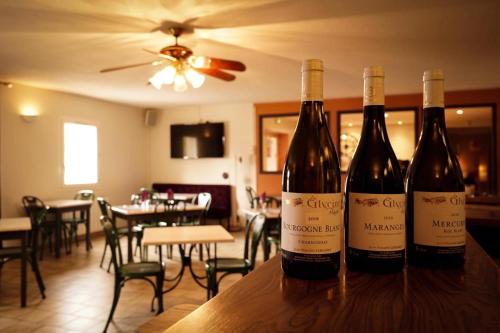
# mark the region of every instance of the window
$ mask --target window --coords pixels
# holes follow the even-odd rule
[[[93,184],[97,183],[98,176],[97,165],[97,126],[74,123],[64,123],[64,185]]]

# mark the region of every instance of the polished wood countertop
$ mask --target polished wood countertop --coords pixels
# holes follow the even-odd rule
[[[423,268],[409,267],[397,274],[379,275],[348,272],[342,269],[337,280],[307,281],[284,277],[280,267],[280,256],[276,256],[177,323],[169,328],[167,332],[438,332],[498,332],[500,325],[500,272],[496,264],[468,234],[467,239],[466,262],[464,268],[452,270],[434,270]]]

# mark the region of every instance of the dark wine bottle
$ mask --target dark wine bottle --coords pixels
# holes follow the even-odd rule
[[[281,237],[282,259],[282,270],[289,276],[305,279],[325,279],[335,277],[339,272],[342,225],[341,220],[342,198],[340,180],[340,173],[338,157],[328,130],[327,119],[323,110],[323,65],[321,60],[311,59],[303,61],[302,70],[302,87],[300,116],[290,146],[283,171],[282,186],[282,228]]]
[[[394,272],[403,268],[405,261],[405,199],[403,179],[397,159],[389,141],[385,123],[384,110],[384,69],[379,66],[365,68],[364,73],[363,125],[360,139],[349,167],[345,188],[345,204],[344,215],[346,247],[345,258],[349,270],[379,273]]]
[[[408,170],[406,182],[407,200],[407,228],[408,262],[412,264],[439,267],[461,266],[464,262],[465,246],[465,199],[464,184],[461,169],[455,154],[452,149],[447,134],[444,110],[444,76],[441,70],[425,71],[423,78],[424,86],[424,104],[422,129],[415,153]]]

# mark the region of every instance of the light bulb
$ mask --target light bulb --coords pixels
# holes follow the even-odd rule
[[[174,66],[170,65],[168,66],[167,66],[160,72],[163,80],[163,84],[170,84],[174,83],[174,81],[176,74],[176,69]]]
[[[160,90],[163,83],[163,81],[161,77],[160,72],[158,72],[152,76],[149,80],[149,81],[156,89]]]
[[[188,69],[185,73],[185,75],[187,79],[193,87],[194,88],[198,88],[202,86],[205,80],[205,76],[199,73],[195,70],[191,68],[192,69]]]
[[[175,76],[174,83],[174,91],[178,92],[182,92],[186,91],[188,87],[187,84],[186,79],[183,74],[178,74]]]
[[[161,89],[162,84],[173,84],[176,73],[176,69],[174,66],[170,65],[157,72],[151,77],[149,81],[156,89]]]

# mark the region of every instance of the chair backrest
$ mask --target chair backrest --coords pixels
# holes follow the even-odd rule
[[[105,216],[109,218],[111,217],[111,205],[102,197],[98,197],[96,200],[99,206],[101,213],[102,216]]]
[[[256,191],[250,186],[246,186],[245,191],[246,189],[246,192],[247,198],[252,208],[254,208],[254,201],[257,196]]]
[[[119,270],[123,263],[122,251],[119,242],[118,233],[110,218],[104,215],[100,217],[100,222],[103,228],[106,238],[111,250],[113,267],[114,267],[115,276],[119,276]]]
[[[204,208],[205,212],[207,212],[210,208],[211,203],[212,199],[212,195],[210,193],[206,192],[203,192],[198,194],[197,199],[198,205],[206,207]]]
[[[85,200],[94,201],[95,197],[94,191],[92,190],[81,190],[77,192],[74,197],[75,200]]]
[[[43,228],[45,223],[46,223],[47,207],[39,198],[32,196],[24,196],[22,199],[23,206],[27,215],[30,219],[31,225],[31,236],[30,240],[32,251],[37,251],[38,236],[40,228]]]
[[[250,268],[252,271],[255,266],[255,261],[259,244],[262,238],[266,217],[262,213],[257,215],[253,216],[249,223],[247,224],[245,233],[244,256],[245,259],[249,259],[250,263]],[[249,252],[250,232],[252,235],[250,250],[250,257]]]

